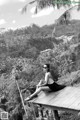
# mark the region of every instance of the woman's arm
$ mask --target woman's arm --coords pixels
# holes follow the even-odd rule
[[[37,86],[40,87],[44,86],[48,83],[44,83],[44,84]]]
[[[41,81],[36,85],[37,88],[41,86],[43,83],[43,79],[39,80]]]
[[[39,85],[39,87],[46,86],[44,85],[48,84],[49,78],[49,74],[46,74],[45,77],[45,83],[41,85]]]

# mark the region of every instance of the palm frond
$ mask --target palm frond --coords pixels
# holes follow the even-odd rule
[[[57,6],[57,8],[60,8],[62,6],[66,7],[64,6],[70,6],[71,4],[71,0],[37,0],[38,7],[41,9],[42,9],[49,6],[54,6],[52,7]]]
[[[80,0],[79,0],[78,11],[80,10]]]
[[[27,3],[22,9],[21,13],[23,14],[23,13],[27,11]]]
[[[38,8],[39,9],[41,9],[51,6],[55,7],[56,5],[58,9],[62,6],[66,7],[64,6],[70,6],[71,4],[71,0],[34,0],[30,2],[25,5],[22,9],[22,13],[26,12],[27,10],[27,6],[30,5],[35,4],[33,3],[37,2],[37,7],[35,11],[37,11],[34,13],[37,13]]]
[[[38,13],[38,9],[36,5],[35,12],[33,13],[37,14]]]
[[[71,6],[72,2],[71,0],[34,0],[30,2],[23,7],[22,12],[23,13],[27,11],[27,6],[30,5],[34,4],[36,1],[37,5],[37,6],[34,13],[36,13],[37,15],[38,9],[41,9],[51,6],[55,7],[56,5],[58,9],[63,6],[66,7],[67,6]],[[80,0],[77,2],[79,6],[78,9],[79,11],[80,7]]]
[[[57,20],[57,24],[61,24],[62,22],[65,23],[70,22],[71,16],[71,11],[76,8],[78,11],[80,9],[80,5],[76,5],[71,7],[63,13]]]
[[[36,2],[36,0],[33,1],[28,3],[28,4],[32,4]]]
[[[30,3],[30,5],[36,2],[36,0],[35,0],[33,1],[32,1],[28,3],[23,7],[21,12],[24,13],[27,11],[27,8]]]
[[[80,4],[78,7],[78,12],[80,9]]]

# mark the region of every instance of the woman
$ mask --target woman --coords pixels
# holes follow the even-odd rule
[[[45,74],[45,79],[44,83],[43,83],[42,79],[37,86],[37,88],[35,92],[28,97],[26,97],[28,98],[24,100],[28,100],[27,101],[31,99],[35,96],[41,91],[56,91],[64,88],[66,86],[59,85],[56,83],[54,81],[51,74],[50,69],[50,64],[46,64],[43,66],[43,70]]]

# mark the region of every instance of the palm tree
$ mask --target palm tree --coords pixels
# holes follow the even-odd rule
[[[56,27],[56,25],[59,24],[68,24],[70,20],[71,15],[70,12],[73,8],[77,6],[77,10],[80,10],[80,0],[77,2],[74,0],[75,1],[67,0],[32,0],[32,1],[28,3],[23,7],[22,12],[23,13],[27,11],[27,9],[28,5],[32,5],[32,4],[36,3],[36,5],[35,12],[33,13],[37,14],[38,12],[38,10],[42,10],[44,8],[51,6],[55,7],[56,5],[58,9],[63,6],[66,7],[67,6],[70,8],[67,10],[56,20],[54,28],[52,32],[52,36],[53,38],[55,33]],[[71,7],[71,4],[74,3],[74,6]],[[77,5],[75,5],[76,2]]]
[[[52,36],[53,38],[56,30],[56,27],[59,23],[60,25],[63,24],[67,24],[67,25],[72,23],[70,22],[72,18],[71,19],[72,13],[71,13],[74,9],[79,10],[80,10],[80,2],[79,4],[71,7],[62,14],[55,22],[54,28],[52,32]]]
[[[56,5],[58,9],[62,6],[67,7],[65,6],[70,6],[71,4],[71,0],[32,0],[32,1],[28,3],[23,7],[22,12],[23,13],[27,11],[27,6],[32,4],[36,3],[35,13],[39,12],[38,11],[38,9],[41,9],[51,6],[55,7]]]
[[[23,7],[22,12],[23,13],[27,11],[27,9],[28,5],[32,5],[32,4],[36,3],[35,13],[39,12],[38,11],[38,9],[41,9],[51,6],[55,7],[56,5],[58,9],[63,6],[66,7],[67,6],[71,6],[72,2],[74,5],[76,4],[80,5],[80,1],[80,0],[76,1],[76,0],[71,1],[73,0],[32,0],[32,1],[28,3]],[[80,7],[79,5],[78,9],[79,11]]]

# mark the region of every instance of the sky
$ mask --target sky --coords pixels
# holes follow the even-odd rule
[[[27,3],[33,0],[0,0],[0,28],[12,28],[14,29],[23,27],[28,26],[34,23],[35,24],[39,25],[40,26],[52,24],[56,21],[55,20],[59,18],[59,16],[67,9],[62,8],[58,10],[56,8],[50,7],[49,7],[38,12],[38,14],[34,14],[34,12],[36,4],[30,5],[28,6],[27,11],[26,13],[22,14],[21,15],[21,10],[25,5]],[[78,15],[76,16],[80,18],[79,14],[75,13],[77,14],[73,16],[76,17],[74,16]]]

